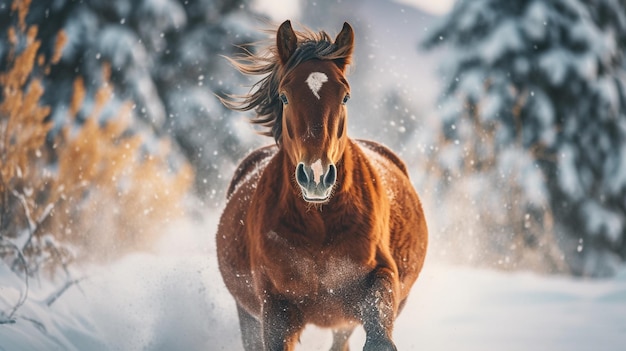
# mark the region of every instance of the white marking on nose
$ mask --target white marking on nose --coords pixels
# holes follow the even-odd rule
[[[312,172],[313,170],[314,179],[313,179],[315,183],[318,183],[323,174],[323,168],[321,159],[316,160],[311,166]]]
[[[312,72],[305,81],[315,96],[319,99],[320,99],[319,92],[323,84],[324,83],[328,81],[328,78],[326,74],[321,72]]]

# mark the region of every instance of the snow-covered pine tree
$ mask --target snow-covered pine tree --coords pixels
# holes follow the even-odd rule
[[[93,105],[94,101],[89,99],[99,87],[101,67],[105,62],[110,64],[112,71],[111,79],[117,89],[111,106],[117,106],[126,100],[135,101],[133,115],[145,123],[142,133],[153,134],[158,138],[169,134],[178,142],[184,154],[196,168],[197,186],[201,193],[213,194],[219,199],[226,180],[220,180],[220,168],[236,162],[245,148],[235,148],[242,140],[230,125],[236,121],[215,97],[214,92],[228,92],[246,84],[220,55],[232,55],[238,45],[258,39],[247,0],[226,1],[216,0],[83,0],[32,1],[27,23],[38,25],[43,50],[52,53],[56,33],[62,30],[67,34],[67,44],[59,64],[54,66],[44,82],[47,91],[43,101],[52,108],[52,119],[59,125],[67,122],[67,104],[72,94],[72,85],[76,77],[83,76],[87,92],[85,106]],[[0,1],[0,35],[5,35],[11,16],[10,5]],[[0,37],[0,62],[4,61],[6,39]],[[103,112],[103,119],[115,115],[115,107]],[[86,113],[77,120],[87,118],[89,108]]]
[[[551,270],[559,268],[559,250],[569,271],[578,275],[608,275],[616,264],[626,258],[626,58],[626,2],[615,0],[459,0],[450,14],[433,29],[424,43],[427,48],[444,46],[448,58],[443,68],[445,84],[440,106],[445,143],[441,148],[439,163],[444,170],[445,189],[462,191],[466,194],[465,213],[477,222],[488,225],[481,246],[498,247],[499,263],[508,259],[533,256]],[[458,191],[447,205],[458,204]]]

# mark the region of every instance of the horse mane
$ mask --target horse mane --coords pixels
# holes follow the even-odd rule
[[[323,30],[317,33],[305,27],[303,31],[296,31],[298,46],[285,65],[281,63],[276,43],[267,44],[264,49],[255,54],[243,47],[244,53],[234,58],[225,57],[238,71],[245,75],[260,76],[265,76],[252,86],[249,93],[244,95],[228,95],[224,98],[220,97],[221,102],[228,108],[237,111],[245,111],[254,110],[257,114],[250,122],[266,128],[258,133],[267,136],[273,136],[277,144],[281,145],[282,135],[282,116],[283,110],[279,95],[278,88],[282,78],[294,69],[298,64],[312,59],[327,60],[334,60],[342,66],[350,65],[351,50],[345,48],[340,48],[332,41],[330,36]]]

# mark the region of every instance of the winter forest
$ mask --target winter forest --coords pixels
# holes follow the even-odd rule
[[[241,350],[236,309],[217,271],[215,232],[231,177],[239,162],[254,149],[274,142],[248,121],[255,115],[228,110],[219,97],[247,93],[257,78],[243,76],[225,59],[260,47],[248,44],[273,40],[277,25],[290,18],[296,29],[326,30],[333,38],[347,21],[356,31],[354,61],[350,67],[349,136],[375,140],[387,145],[405,161],[413,184],[423,201],[430,237],[425,267],[394,330],[399,349],[619,350],[626,340],[626,0],[453,0],[434,2],[418,0],[0,0],[0,350]],[[322,330],[311,326],[302,337],[301,350],[329,349],[331,338]],[[356,333],[351,340],[352,349],[362,349],[364,335]]]

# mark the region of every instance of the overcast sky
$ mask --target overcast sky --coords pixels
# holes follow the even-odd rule
[[[258,11],[268,15],[274,20],[281,21],[285,19],[298,17],[299,7],[299,1],[267,0],[254,0],[252,6],[253,8]],[[391,0],[396,2],[416,7],[424,11],[437,15],[441,15],[447,13],[453,5],[454,0]]]

